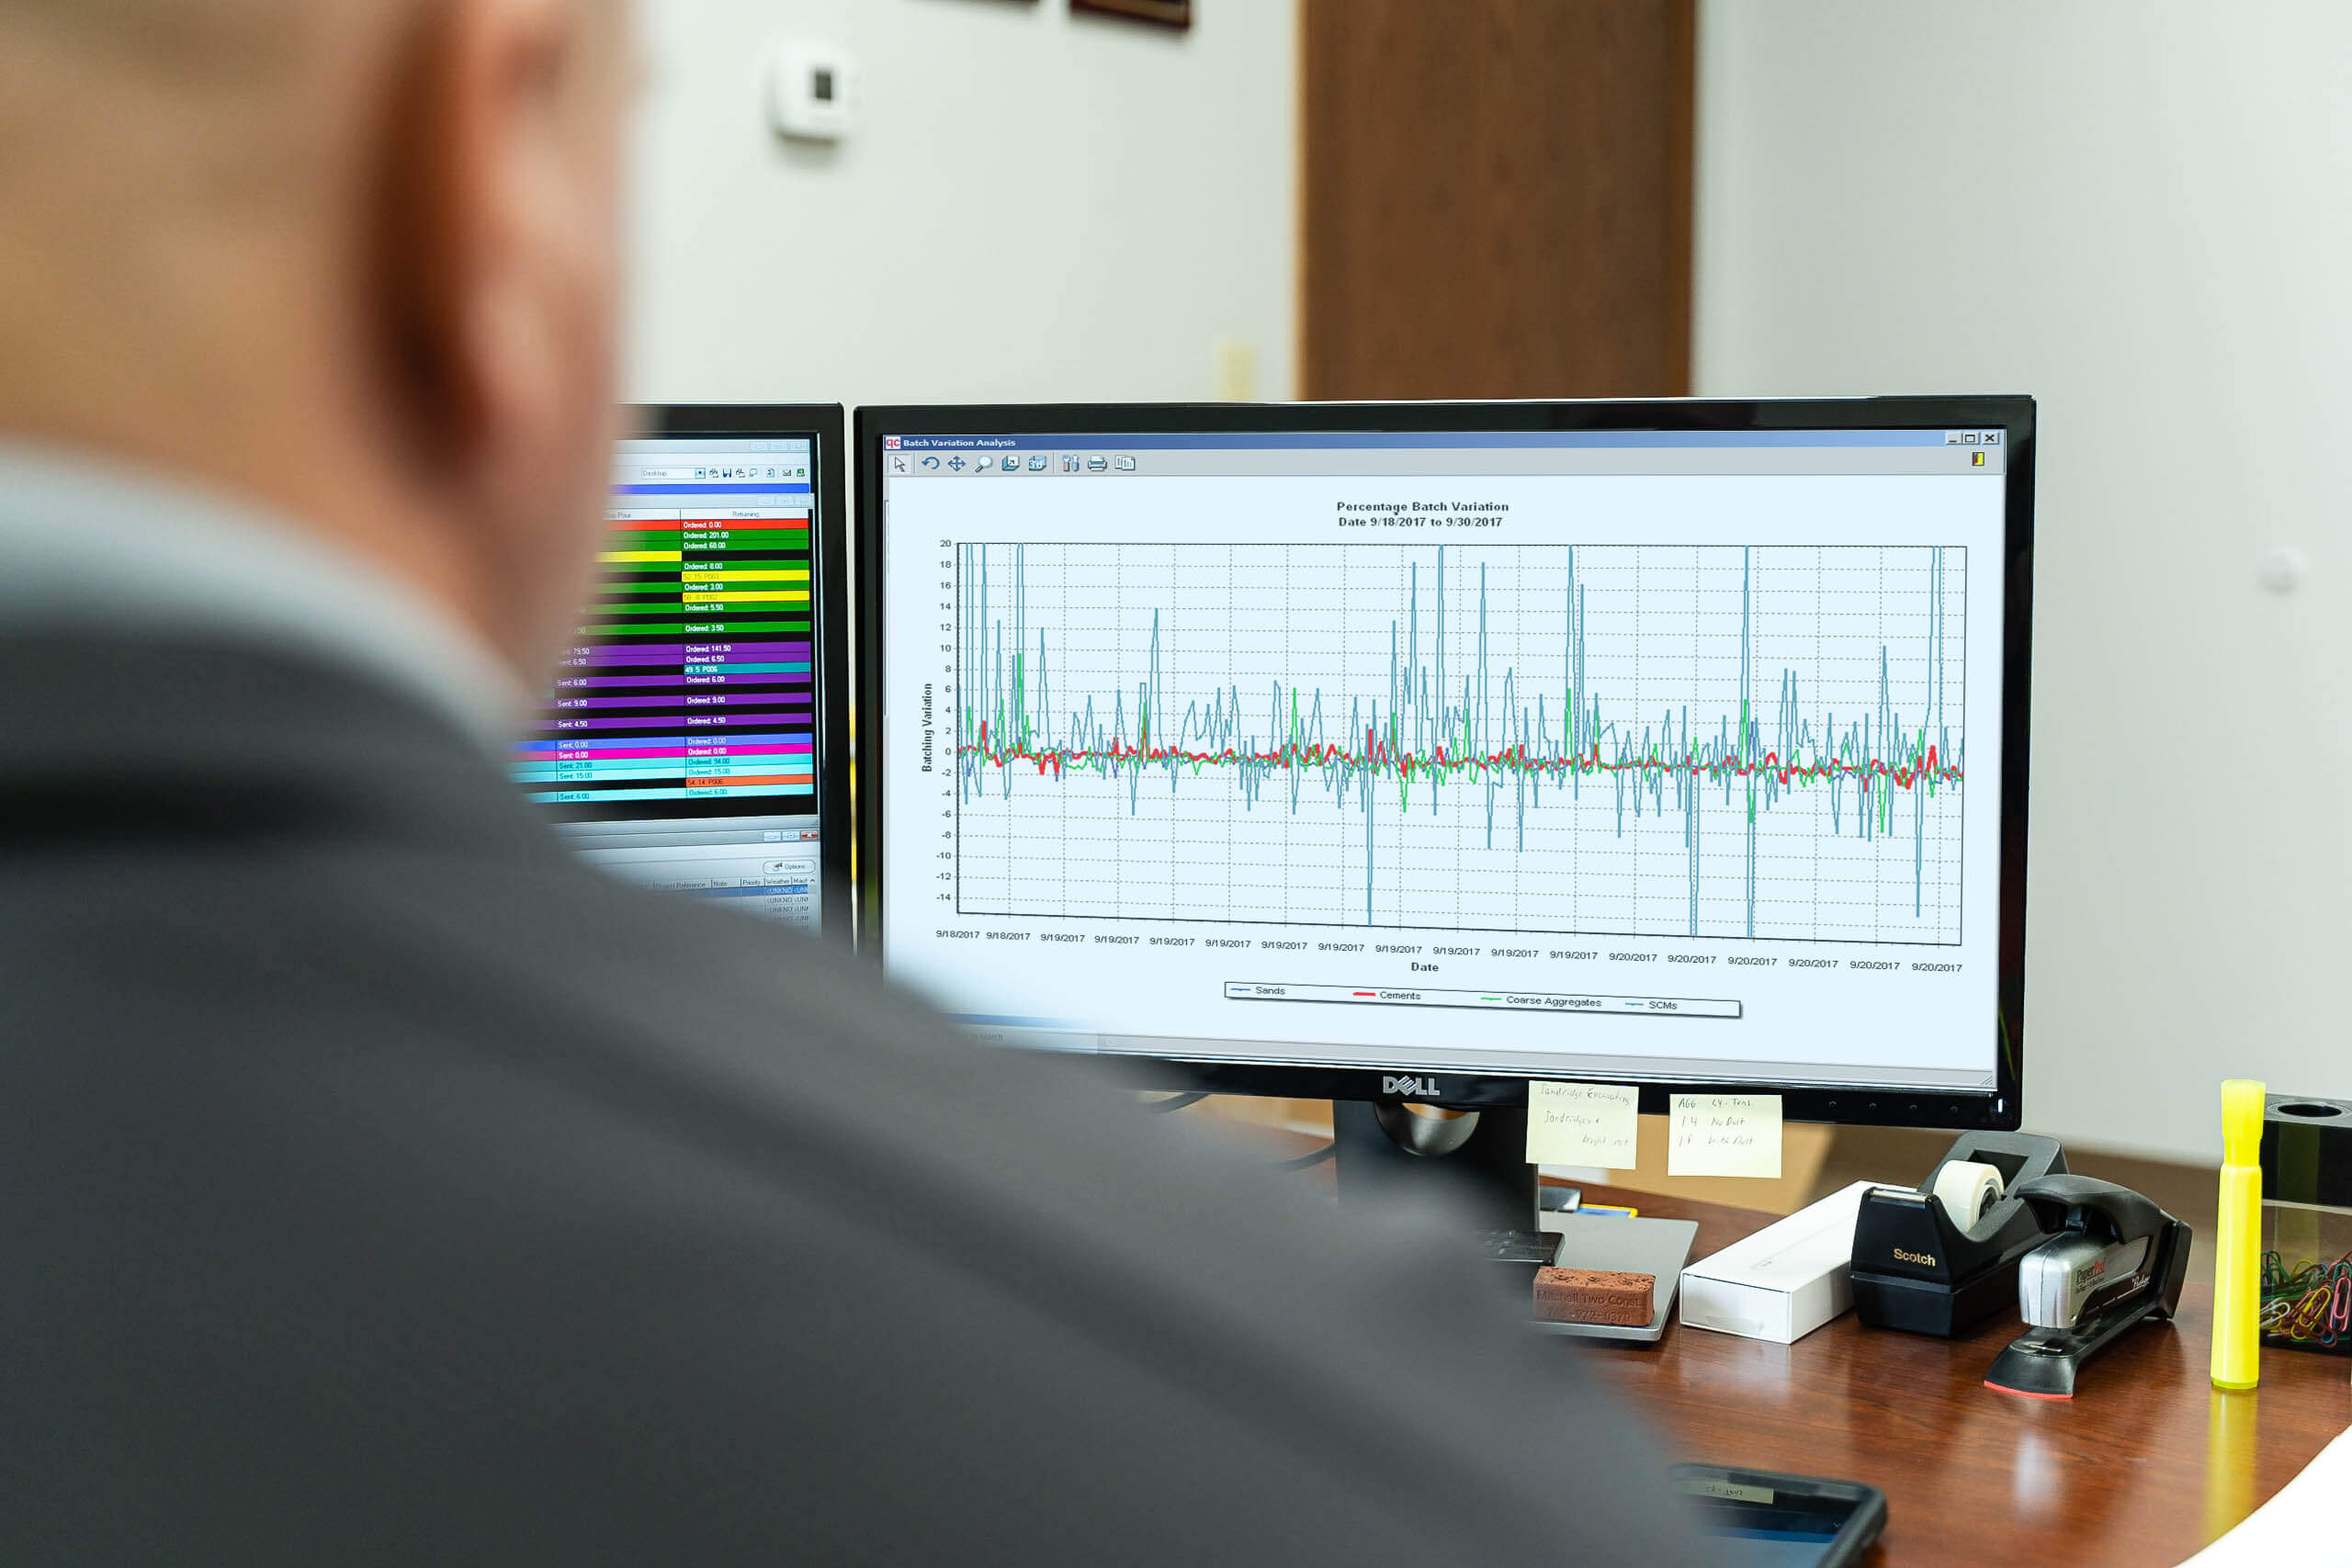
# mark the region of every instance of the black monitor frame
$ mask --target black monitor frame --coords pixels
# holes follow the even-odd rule
[[[829,939],[854,936],[852,870],[854,837],[852,781],[849,541],[844,407],[838,403],[640,405],[624,409],[623,438],[811,438],[814,444],[815,594],[819,639],[817,761],[820,828],[820,933]]]
[[[884,435],[1165,433],[1353,433],[2001,428],[2007,446],[2003,736],[1996,1088],[1990,1096],[1786,1086],[1779,1089],[1788,1119],[1857,1124],[2016,1130],[2021,1111],[2036,403],[2030,396],[1938,396],[1748,400],[1688,400],[1394,403],[919,405],[859,407],[855,415],[857,477],[857,720],[865,748],[856,820],[860,948],[880,962],[883,745],[883,439]],[[1329,1100],[1409,1100],[1464,1109],[1524,1106],[1526,1077],[1125,1057],[1149,1085],[1215,1092]],[[1641,1084],[1640,1110],[1664,1113],[1675,1093],[1723,1091],[1729,1085],[1707,1082]]]

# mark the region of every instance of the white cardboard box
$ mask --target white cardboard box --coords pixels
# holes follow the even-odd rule
[[[1861,1181],[1818,1201],[1685,1269],[1681,1277],[1679,1316],[1684,1325],[1790,1344],[1852,1307],[1849,1272],[1854,1232],[1861,1194],[1880,1182]]]

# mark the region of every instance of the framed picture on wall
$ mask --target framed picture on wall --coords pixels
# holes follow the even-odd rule
[[[1193,0],[1070,0],[1072,12],[1091,12],[1148,22],[1180,29],[1189,28],[1193,20]]]

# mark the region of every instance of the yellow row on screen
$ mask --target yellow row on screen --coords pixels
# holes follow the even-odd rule
[[[794,591],[702,592],[681,593],[680,601],[683,605],[750,603],[782,604],[807,604],[811,596],[808,590]]]

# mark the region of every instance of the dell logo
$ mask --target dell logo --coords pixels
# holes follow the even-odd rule
[[[1435,1077],[1408,1076],[1403,1077],[1383,1076],[1381,1093],[1385,1095],[1409,1095],[1430,1098],[1437,1097],[1442,1092]]]

